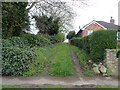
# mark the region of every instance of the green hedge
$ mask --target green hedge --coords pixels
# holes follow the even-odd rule
[[[2,74],[5,75],[22,75],[25,70],[27,69],[29,64],[34,61],[35,55],[33,51],[29,49],[25,49],[16,47],[3,47],[2,50]]]
[[[89,42],[89,37],[91,36],[84,36],[86,37],[79,38],[75,38],[75,37],[71,40],[71,44],[72,44],[80,48],[80,49],[84,49],[89,55],[90,51]]]
[[[90,37],[90,56],[94,61],[97,60],[101,60],[102,59],[103,60],[104,59],[105,49],[116,49],[117,47],[117,31],[115,30],[101,30],[93,32],[91,36]]]
[[[105,49],[115,49],[117,46],[117,30],[113,30],[110,29],[106,30],[102,30],[94,31],[92,34],[85,37],[79,38],[74,38],[71,40],[71,44],[72,44],[80,48],[80,49],[84,49],[89,55],[91,59],[95,62],[99,62],[103,60],[104,59]]]

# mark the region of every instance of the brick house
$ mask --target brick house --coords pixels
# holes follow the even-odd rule
[[[82,37],[86,36],[90,34],[94,31],[102,29],[106,29],[104,30],[109,29],[113,29],[118,30],[118,25],[116,25],[114,24],[115,20],[114,19],[113,20],[111,16],[110,22],[111,23],[109,23],[102,21],[96,21],[94,20],[89,23],[80,29],[78,32],[75,36],[76,37]],[[119,44],[120,46],[120,33],[118,33],[118,38]],[[120,31],[120,30],[119,29],[119,31]]]

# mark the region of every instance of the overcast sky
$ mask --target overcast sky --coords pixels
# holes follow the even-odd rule
[[[74,7],[74,9],[78,14],[79,15],[75,17],[73,21],[74,23],[74,29],[77,33],[79,30],[79,25],[82,29],[83,26],[87,24],[93,20],[100,21],[110,22],[110,17],[112,16],[114,20],[115,18],[115,24],[118,24],[118,3],[120,0],[89,0],[88,6],[82,6],[78,8],[79,7]]]

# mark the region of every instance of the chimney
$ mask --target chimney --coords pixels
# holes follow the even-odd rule
[[[114,24],[115,22],[114,18],[113,20],[112,18],[112,16],[110,22],[110,23]]]

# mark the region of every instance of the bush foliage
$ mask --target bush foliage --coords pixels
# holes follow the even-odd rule
[[[71,44],[72,44],[80,48],[80,49],[84,49],[89,55],[90,52],[89,39],[90,36],[84,36],[86,37],[78,38],[74,38],[71,40]]]
[[[105,51],[105,49],[115,49],[117,46],[117,31],[115,30],[108,29],[110,30],[101,30],[95,31],[90,35],[80,38],[74,38],[71,40],[71,44],[72,44],[80,48],[80,49],[84,49],[90,56],[91,59],[95,62],[101,62],[99,61],[103,60]]]
[[[49,38],[46,37],[42,34],[36,34],[38,35],[30,34],[25,34],[21,37],[25,37],[23,38],[27,40],[30,47],[40,46],[43,47],[41,46],[51,45],[51,43],[49,39]]]
[[[93,60],[96,60],[99,59],[97,60],[104,59],[105,49],[116,49],[117,47],[117,31],[115,30],[101,30],[97,31],[93,32],[93,33],[90,37],[90,55]]]
[[[74,37],[75,35],[75,31],[70,31],[67,36],[67,39],[70,39]]]
[[[16,47],[3,47],[2,50],[2,74],[7,75],[22,75],[25,69],[26,70],[27,69],[29,64],[33,61],[34,61],[35,56],[33,51],[29,49],[25,49]]]
[[[11,37],[7,39],[2,39],[3,46],[2,50],[3,64],[2,62],[3,66],[3,74],[8,75],[22,75],[26,76],[31,74],[31,75],[37,72],[38,72],[38,68],[40,73],[40,70],[41,72],[43,66],[42,61],[43,63],[43,59],[42,57],[46,55],[46,50],[47,50],[52,47],[52,45],[56,43],[61,42],[62,39],[63,41],[63,34],[62,33],[52,36],[45,34],[36,34],[38,35],[31,34],[23,34],[22,36],[16,37]],[[39,52],[37,53],[33,51],[37,51],[33,48],[40,48]],[[34,63],[42,63],[40,64],[39,65],[39,69],[38,67],[35,66],[38,66],[37,64]],[[45,51],[43,47],[43,45],[46,49]],[[35,61],[33,61],[34,59],[35,57]],[[29,65],[31,65],[31,69],[30,67]],[[29,63],[32,62],[33,64]],[[22,73],[25,72],[27,73]],[[39,53],[39,57],[38,55]],[[34,69],[36,68],[36,70]],[[47,48],[48,47],[50,48]],[[34,64],[36,65],[33,65]],[[27,71],[29,72],[26,72]]]

